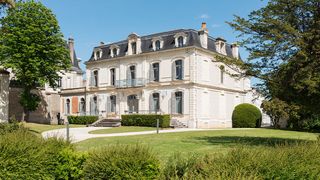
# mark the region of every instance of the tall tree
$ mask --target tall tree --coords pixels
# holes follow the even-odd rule
[[[247,18],[236,16],[233,22],[228,22],[234,29],[240,33],[239,36],[243,39],[240,43],[250,54],[248,60],[242,63],[237,61],[238,65],[241,65],[246,75],[248,75],[260,78],[262,83],[259,86],[260,90],[271,100],[275,98],[285,102],[290,106],[299,106],[300,115],[320,115],[320,18],[320,0],[270,0],[266,6],[258,10],[251,12]]]
[[[52,87],[56,87],[59,77],[57,72],[67,69],[70,65],[69,60],[69,54],[59,26],[54,14],[47,8],[39,2],[38,2],[32,1],[20,2],[16,3],[15,8],[9,9],[7,12],[7,16],[1,19],[0,23],[2,26],[0,29],[0,63],[6,68],[11,68],[15,76],[23,90],[19,100],[24,109],[23,120],[28,120],[29,112],[37,109],[40,100],[39,96],[32,92],[32,90],[47,83]]]
[[[0,0],[0,16],[1,14],[1,13],[4,9],[8,7],[9,8],[11,8],[15,6],[15,1],[13,0]]]

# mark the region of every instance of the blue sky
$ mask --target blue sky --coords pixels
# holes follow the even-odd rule
[[[135,32],[140,35],[144,35],[176,29],[183,28],[199,29],[202,22],[206,22],[211,36],[216,37],[220,36],[225,38],[229,43],[237,41],[236,34],[225,22],[232,20],[234,14],[245,17],[252,11],[264,6],[268,2],[259,0],[165,0],[158,1],[150,0],[65,0],[61,1],[49,0],[41,0],[45,5],[53,11],[56,15],[65,38],[72,37],[75,39],[75,45],[77,56],[83,60],[81,66],[84,70],[83,62],[87,61],[91,54],[93,47],[98,45],[102,41],[106,43],[113,42],[126,39],[131,32]],[[247,53],[242,49],[240,50],[242,58],[247,58]]]

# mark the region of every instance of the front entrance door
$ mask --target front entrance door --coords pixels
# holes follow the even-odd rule
[[[138,110],[139,104],[139,100],[137,99],[137,95],[129,95],[128,98],[127,102],[128,106],[128,112],[131,113],[138,113],[139,109]]]

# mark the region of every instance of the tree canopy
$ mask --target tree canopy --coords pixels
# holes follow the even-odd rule
[[[276,98],[286,103],[289,107],[293,106],[298,107],[300,116],[320,115],[320,18],[320,0],[270,0],[266,6],[249,14],[247,18],[236,16],[234,20],[228,23],[240,34],[238,36],[242,38],[240,43],[250,54],[248,60],[241,63],[237,62],[243,69],[244,74],[260,78],[262,83],[258,85],[259,90],[265,94],[269,101]]]
[[[23,89],[20,102],[25,109],[26,113],[34,110],[38,107],[39,97],[35,94],[31,93],[31,90],[43,85],[46,83],[53,87],[57,87],[57,81],[59,78],[58,72],[69,68],[70,64],[69,54],[59,26],[55,16],[51,11],[39,2],[30,1],[16,3],[15,8],[7,9],[7,16],[0,19],[1,28],[0,29],[0,64],[6,68],[11,68],[16,78]]]

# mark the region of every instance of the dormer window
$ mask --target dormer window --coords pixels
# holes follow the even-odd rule
[[[183,37],[181,36],[179,37],[178,38],[178,47],[183,47],[184,45],[183,41]]]
[[[217,52],[222,54],[226,55],[226,40],[220,37],[219,36],[216,40],[216,41],[215,45],[216,43],[216,48]]]
[[[131,43],[132,53],[133,54],[137,54],[137,47],[136,42],[132,42],[134,43]]]
[[[156,50],[160,50],[161,48],[161,44],[160,40],[157,40],[155,43],[155,48]]]
[[[96,51],[95,50],[94,57],[95,55],[95,60],[97,60],[101,58],[102,56],[102,50],[101,49]]]
[[[175,40],[175,47],[182,47],[186,45],[187,39],[187,34],[184,32],[180,32],[178,33],[174,36]]]
[[[113,57],[116,57],[118,55],[118,51],[117,48],[113,48],[112,53],[113,51]]]

